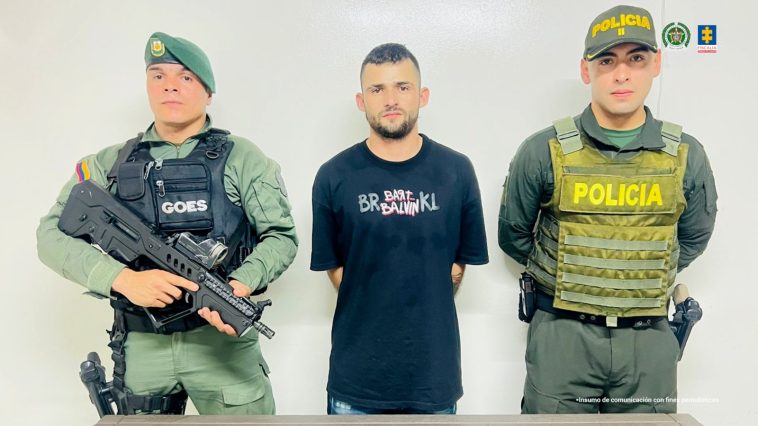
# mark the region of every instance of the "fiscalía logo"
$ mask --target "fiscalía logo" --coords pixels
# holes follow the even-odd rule
[[[698,25],[698,53],[717,53],[717,25]]]
[[[685,49],[689,44],[691,39],[691,35],[690,31],[686,25],[680,22],[672,22],[664,27],[662,34],[663,43],[665,47],[673,49]]]
[[[179,214],[189,212],[189,213],[196,212],[202,212],[207,210],[208,208],[206,200],[195,200],[189,201],[166,202],[161,205],[161,209],[164,213],[168,214],[179,213]]]
[[[152,39],[150,44],[151,48],[151,54],[155,57],[159,57],[164,55],[165,53],[165,47],[162,41],[157,39]]]
[[[627,14],[619,14],[618,21],[615,16],[605,20],[595,25],[592,29],[592,38],[595,38],[598,32],[604,32],[610,29],[617,29],[618,36],[623,36],[625,33],[625,26],[637,26],[651,30],[651,25],[647,16]]]

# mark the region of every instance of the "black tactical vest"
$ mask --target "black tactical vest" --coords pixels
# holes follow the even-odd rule
[[[150,144],[139,142],[141,136],[128,142],[119,154],[119,158],[109,176],[116,181],[116,195],[124,205],[142,218],[158,232],[167,236],[178,232],[189,232],[204,239],[212,238],[228,246],[228,254],[215,272],[225,278],[238,267],[251,251],[255,242],[255,233],[248,221],[242,208],[231,202],[227,196],[224,185],[224,172],[226,163],[234,143],[227,138],[228,130],[211,129],[201,137],[193,151],[183,159],[155,159],[149,154]],[[142,309],[132,304],[123,296],[111,304],[116,309],[125,309],[133,314],[140,315]],[[201,319],[185,325],[177,324],[167,330],[155,331],[162,333],[187,330],[206,323]],[[153,265],[140,258],[128,267],[135,270],[154,269]],[[146,315],[142,325],[134,323],[127,324],[131,331],[151,331]],[[180,310],[186,308],[179,300],[163,309],[170,310]]]

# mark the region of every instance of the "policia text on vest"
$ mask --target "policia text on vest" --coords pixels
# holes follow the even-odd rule
[[[615,327],[625,323],[635,324],[640,316],[659,319],[666,315],[668,299],[673,291],[679,248],[676,229],[677,222],[686,205],[682,188],[689,145],[680,143],[681,127],[663,122],[661,133],[662,150],[641,152],[633,158],[622,162],[610,162],[593,147],[582,141],[573,118],[568,117],[554,123],[556,138],[549,140],[555,186],[549,206],[539,218],[538,227],[541,244],[536,246],[527,270],[542,286],[548,286],[553,294],[552,308],[603,318],[606,326]]]

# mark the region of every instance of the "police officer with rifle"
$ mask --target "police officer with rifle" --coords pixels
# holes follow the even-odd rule
[[[258,343],[258,331],[270,336],[274,333],[258,321],[266,303],[251,302],[247,297],[261,292],[291,264],[297,249],[297,237],[278,163],[265,156],[251,141],[213,127],[206,110],[217,88],[206,53],[190,41],[156,32],[148,40],[145,52],[147,94],[155,121],[138,137],[82,158],[48,214],[41,221],[37,231],[39,257],[48,267],[109,301],[114,309],[114,323],[110,333],[114,364],[113,381],[107,382],[97,354],[90,354],[80,373],[101,416],[112,412],[110,401],[115,402],[119,414],[156,413],[183,413],[188,395],[200,414],[274,414],[275,408],[267,367]]]

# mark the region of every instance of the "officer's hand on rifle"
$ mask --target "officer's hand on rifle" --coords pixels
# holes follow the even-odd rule
[[[149,270],[137,272],[125,267],[112,283],[112,289],[124,295],[137,306],[163,308],[180,298],[182,294],[182,288],[196,292],[199,288],[197,284],[184,278],[162,270]]]
[[[199,309],[198,314],[221,332],[231,336],[237,336],[237,334],[231,326],[223,322],[218,312],[213,311],[206,307]],[[249,297],[252,291],[251,288],[236,280],[232,280],[228,283],[233,287],[233,294],[238,297]]]

